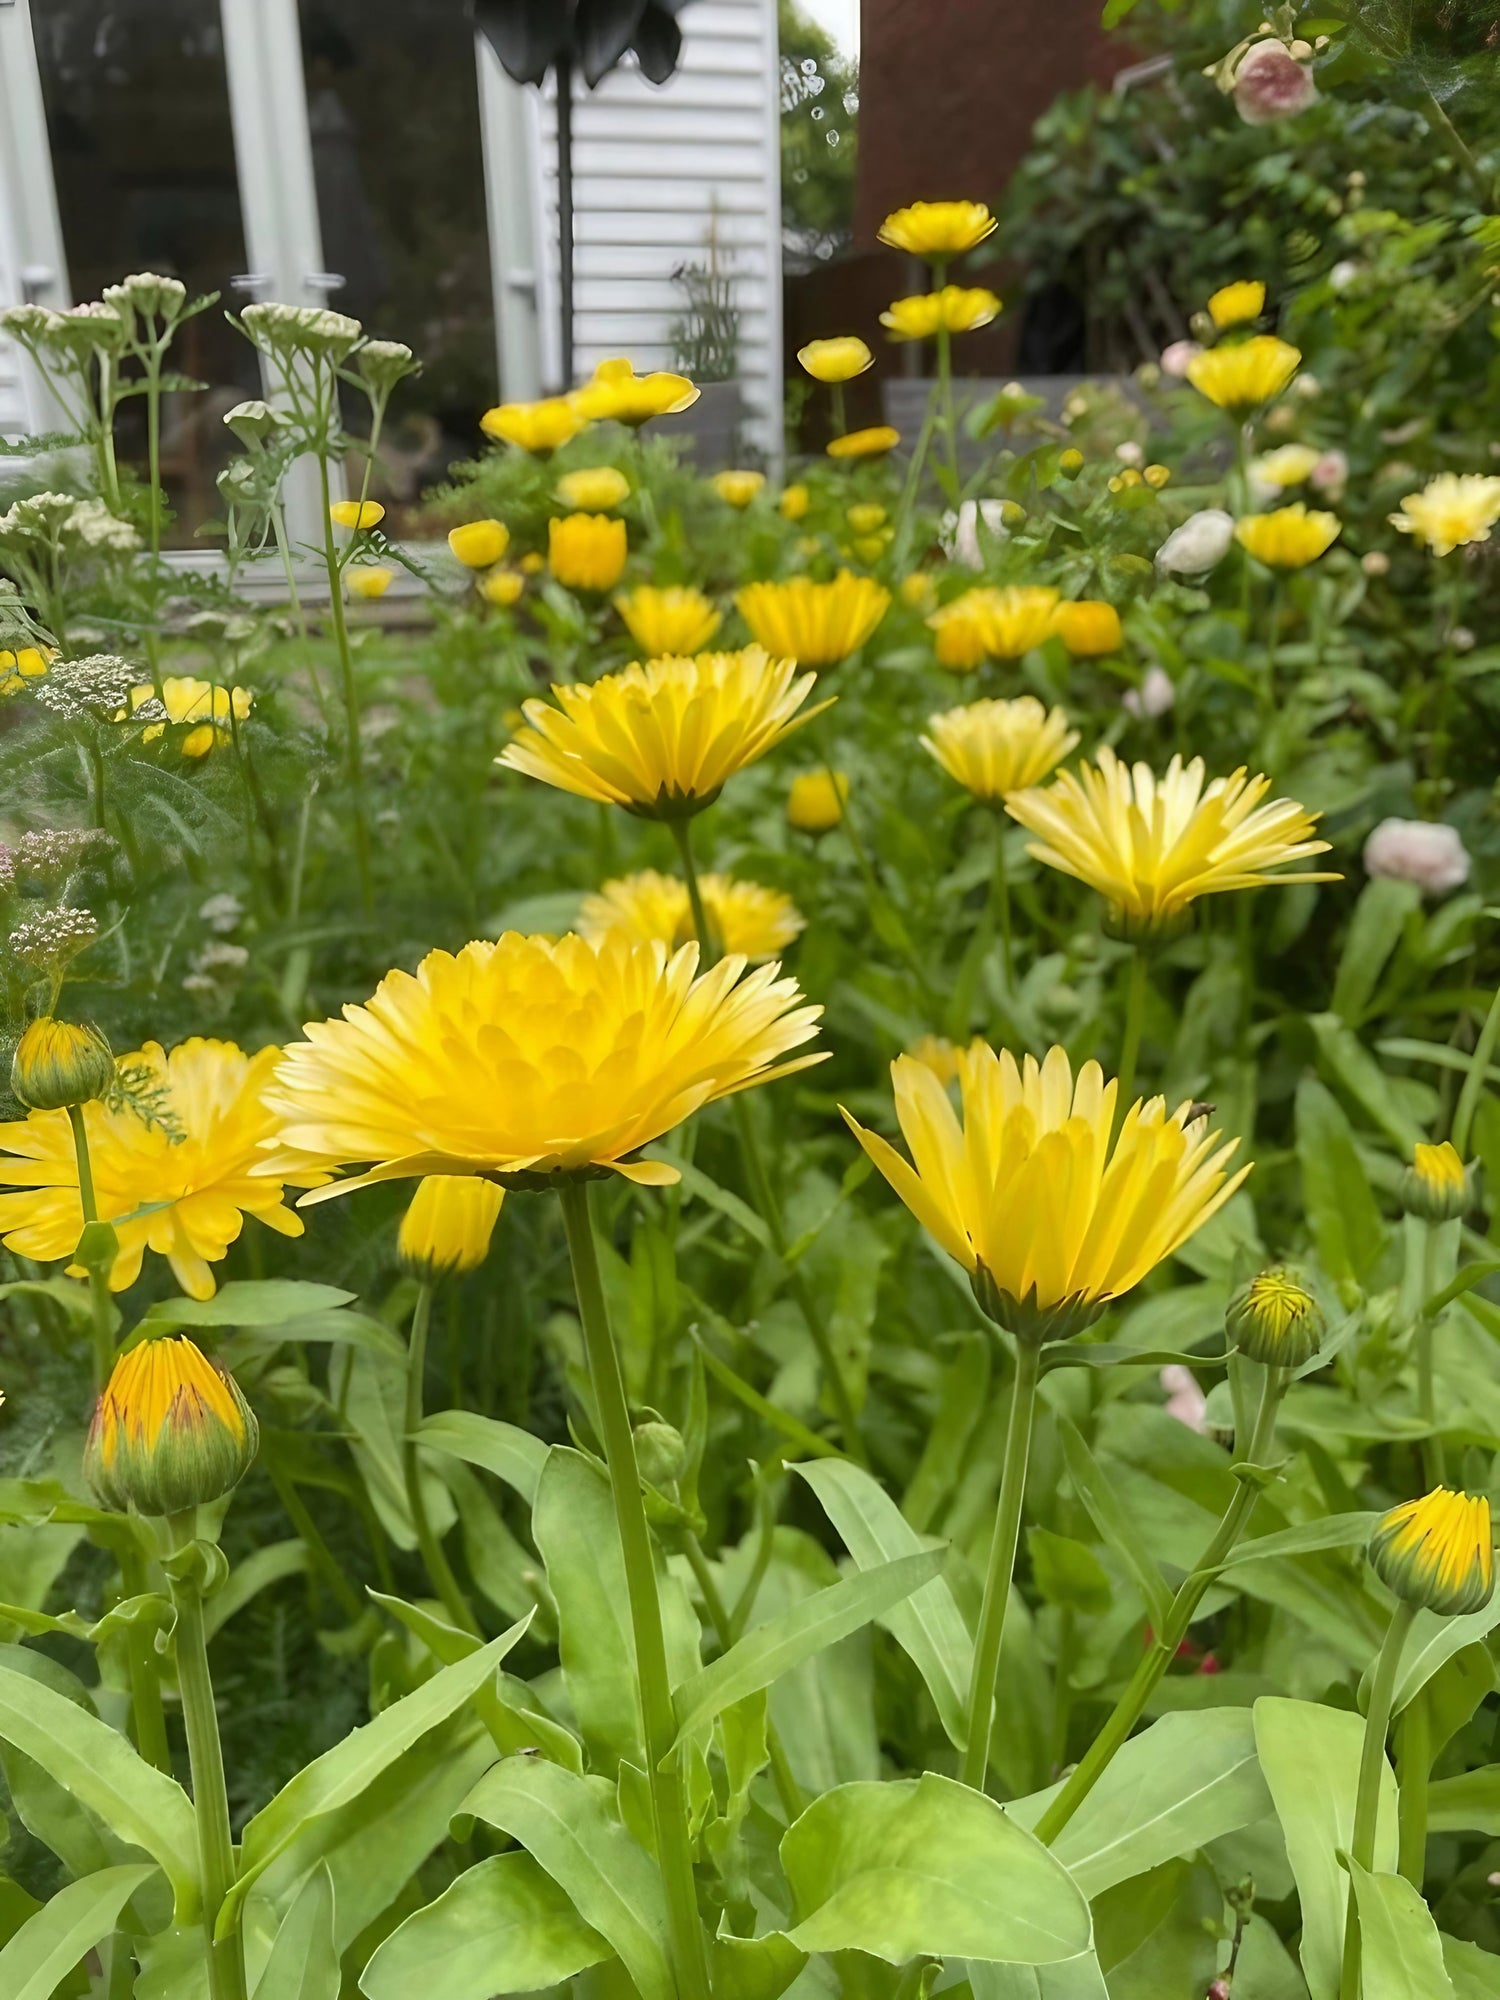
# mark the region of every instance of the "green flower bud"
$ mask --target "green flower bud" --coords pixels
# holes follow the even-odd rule
[[[122,1512],[132,1507],[144,1515],[170,1516],[222,1498],[237,1484],[253,1461],[258,1447],[258,1423],[233,1378],[213,1363],[185,1336],[142,1341],[120,1357],[98,1402],[85,1445],[83,1472],[103,1505]]]
[[[1226,1332],[1231,1343],[1251,1359],[1270,1366],[1300,1367],[1317,1353],[1325,1330],[1322,1314],[1298,1272],[1291,1267],[1273,1266],[1256,1275],[1231,1298],[1226,1315]]]
[[[32,1110],[55,1110],[83,1104],[106,1096],[115,1081],[115,1062],[106,1040],[92,1027],[61,1021],[49,1015],[35,1018],[25,1030],[13,1056],[10,1084],[14,1095]]]
[[[358,371],[376,394],[387,394],[403,379],[420,371],[421,365],[416,359],[410,347],[402,343],[382,340],[367,340],[356,352],[354,359]]]
[[[1400,1600],[1448,1617],[1481,1610],[1489,1601],[1493,1590],[1493,1544],[1489,1499],[1439,1488],[1422,1498],[1399,1505],[1381,1517],[1369,1546],[1370,1562],[1381,1580]]]
[[[224,414],[223,422],[243,444],[250,446],[263,443],[285,424],[286,419],[262,400],[253,399],[239,403]]]
[[[686,1468],[687,1456],[684,1441],[676,1428],[655,1416],[634,1425],[633,1436],[638,1470],[645,1483],[659,1488],[673,1486]]]
[[[1399,1198],[1406,1213],[1434,1223],[1454,1220],[1464,1215],[1472,1204],[1470,1185],[1462,1160],[1450,1142],[1435,1144],[1420,1143],[1415,1146],[1412,1164],[1403,1173],[1399,1187]]]
[[[1070,481],[1076,479],[1083,469],[1085,462],[1084,454],[1077,447],[1067,447],[1060,455],[1058,462],[1058,470],[1062,477]]]

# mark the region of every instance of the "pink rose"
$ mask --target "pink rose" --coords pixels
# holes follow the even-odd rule
[[[1254,125],[1264,125],[1301,113],[1315,101],[1318,94],[1310,70],[1293,56],[1279,39],[1270,38],[1254,43],[1243,56],[1235,71],[1233,93],[1236,105],[1244,122]]]

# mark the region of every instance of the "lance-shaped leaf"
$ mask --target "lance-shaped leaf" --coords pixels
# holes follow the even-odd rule
[[[67,1885],[26,1921],[0,1951],[0,1993],[8,2000],[50,2000],[63,1979],[79,1964],[80,1960],[113,1932],[130,1897],[156,1872],[153,1863],[111,1867]]]
[[[509,1485],[531,1505],[535,1502],[538,1485],[549,1448],[533,1435],[507,1423],[464,1410],[448,1410],[429,1415],[414,1435],[424,1449],[441,1453],[488,1471]]]
[[[1360,1989],[1366,2000],[1453,2000],[1453,1985],[1446,1970],[1441,1935],[1419,1891],[1397,1873],[1372,1873],[1351,1860],[1350,1867],[1359,1913],[1361,1968]]]
[[[335,1890],[329,1869],[325,1863],[311,1872],[277,1930],[270,1954],[255,1989],[254,2000],[339,2000],[341,1973],[335,1930]]]

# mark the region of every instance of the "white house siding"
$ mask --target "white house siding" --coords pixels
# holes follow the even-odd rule
[[[61,234],[51,176],[45,119],[28,5],[0,2],[0,305],[18,303],[27,295],[53,307],[69,303]],[[61,420],[30,362],[10,343],[0,339],[0,437],[57,426]]]

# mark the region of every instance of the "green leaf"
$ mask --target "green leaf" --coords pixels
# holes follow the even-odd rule
[[[731,1936],[722,1930],[711,1942],[711,1988],[715,2000],[777,2000],[807,1964],[807,1956],[781,1932],[771,1932],[756,1938]]]
[[[46,1279],[13,1281],[0,1286],[0,1302],[13,1297],[36,1297],[48,1300],[61,1308],[74,1326],[82,1328],[89,1325],[92,1313],[89,1288],[86,1282],[62,1277]]]
[[[1262,1770],[1276,1808],[1298,1892],[1302,1915],[1301,1962],[1312,2000],[1338,2000],[1348,1879],[1337,1855],[1351,1847],[1364,1722],[1358,1714],[1279,1697],[1262,1697],[1254,1707],[1254,1729]],[[1393,1774],[1383,1759],[1375,1855],[1380,1872],[1392,1872],[1397,1858],[1397,1792]]]
[[[604,1780],[584,1778],[537,1759],[507,1759],[482,1777],[465,1801],[463,1812],[501,1829],[522,1845],[567,1897],[581,1921],[608,1942],[622,1962],[642,2000],[673,2000],[674,1985],[668,1958],[666,1914],[657,1864],[637,1844],[615,1814],[612,1788]]]
[[[1351,1029],[1332,1014],[1318,1014],[1307,1017],[1317,1042],[1322,1070],[1347,1093],[1400,1153],[1409,1156],[1412,1147],[1426,1136],[1407,1111],[1378,1063]]]
[[[1452,1986],[1454,2000],[1500,2000],[1500,1957],[1470,1942],[1457,1940],[1443,1933],[1441,1941],[1445,1967]]]
[[[1450,1303],[1500,1271],[1500,1260],[1486,1259],[1467,1263],[1460,1268],[1452,1281],[1425,1301],[1421,1309],[1422,1317],[1434,1320]]]
[[[254,2000],[340,2000],[341,1970],[335,1931],[335,1891],[327,1863],[312,1870],[278,1928],[271,1951],[255,1988]]]
[[[1493,1836],[1500,1835],[1500,1764],[1492,1764],[1433,1781],[1428,1793],[1429,1828],[1433,1832],[1481,1832]]]
[[[68,1885],[25,1922],[0,1952],[0,1991],[7,2000],[51,2000],[57,1988],[82,1958],[115,1930],[122,1911],[136,1890],[156,1872],[153,1864],[111,1867]]]
[[[196,1825],[191,1805],[180,1784],[144,1761],[122,1735],[68,1697],[0,1660],[0,1736],[34,1761],[80,1803],[96,1814],[115,1835],[151,1855],[171,1882],[178,1922],[193,1922],[200,1906]]]
[[[1410,918],[1420,909],[1421,891],[1416,884],[1388,877],[1378,877],[1368,882],[1355,905],[1336,974],[1331,1001],[1332,1011],[1351,1027],[1357,1027],[1364,1016],[1384,968],[1395,949]]]
[[[1464,1648],[1484,1640],[1500,1623],[1500,1597],[1494,1597],[1478,1611],[1454,1617],[1442,1617],[1428,1610],[1419,1610],[1408,1636],[1393,1701],[1392,1715],[1397,1716],[1434,1674]]]
[[[223,1625],[264,1589],[291,1576],[305,1574],[309,1566],[308,1550],[300,1539],[295,1538],[261,1546],[235,1565],[223,1587],[207,1600],[204,1606],[205,1635],[211,1639]]]
[[[687,1197],[701,1200],[731,1220],[761,1248],[774,1255],[775,1246],[768,1226],[758,1212],[742,1199],[712,1179],[683,1155],[660,1143],[646,1148],[646,1157],[666,1162],[680,1173],[683,1190]]]
[[[427,2000],[490,2000],[493,1995],[529,1992],[555,1986],[611,1956],[609,1944],[580,1917],[567,1895],[525,1850],[490,1857],[460,1875],[438,1899],[405,1920],[371,1957],[359,1981],[369,2000],[410,2000],[419,1993]]]
[[[942,1726],[955,1747],[963,1748],[967,1729],[966,1707],[972,1658],[972,1640],[946,1578],[938,1576],[885,1613],[880,1620],[916,1666],[934,1700]],[[925,1550],[924,1542],[876,1480],[850,1462],[830,1459],[793,1467],[811,1487],[860,1571]]]
[[[134,1336],[155,1335],[174,1327],[227,1327],[250,1328],[276,1327],[297,1319],[350,1305],[357,1295],[333,1286],[298,1280],[272,1279],[231,1282],[222,1286],[213,1296],[202,1301],[178,1296],[151,1304],[136,1327]]]
[[[939,1575],[944,1553],[939,1549],[905,1555],[849,1576],[756,1626],[719,1658],[678,1687],[673,1700],[679,1725],[672,1755],[689,1735],[729,1705],[765,1688],[802,1661],[852,1633]]]
[[[971,1960],[969,1965],[970,1985],[975,2000],[1110,2000],[1096,1953],[1091,1949],[1074,1958],[1045,1966],[1000,1965]]]
[[[1307,1553],[1333,1548],[1361,1546],[1367,1543],[1380,1516],[1373,1511],[1332,1515],[1241,1543],[1224,1559],[1221,1569],[1273,1557]]]
[[[823,1795],[796,1820],[781,1842],[782,1860],[799,1920],[788,1936],[806,1951],[860,1950],[899,1965],[923,1954],[1036,1965],[1076,1958],[1091,1944],[1091,1921],[1085,1897],[1061,1864],[987,1796],[930,1772],[915,1780],[846,1784]]]
[[[492,1473],[533,1505],[549,1448],[537,1438],[515,1426],[465,1410],[449,1410],[430,1415],[414,1435],[424,1449],[442,1453]]]
[[[1164,1629],[1170,1614],[1172,1596],[1158,1567],[1082,1435],[1067,1417],[1059,1413],[1056,1418],[1068,1476],[1102,1539],[1126,1566],[1141,1591],[1149,1620],[1155,1630]]]
[[[1444,1965],[1442,1942],[1435,1923],[1418,1890],[1397,1873],[1370,1873],[1351,1859],[1350,1867],[1359,1914],[1362,2000],[1453,2000],[1453,1989]]]
[[[1305,1210],[1320,1260],[1333,1279],[1366,1278],[1384,1245],[1385,1231],[1376,1200],[1360,1162],[1347,1117],[1327,1087],[1312,1076],[1302,1078],[1296,1093],[1296,1132]]]
[[[1092,1549],[1087,1544],[1037,1525],[1027,1529],[1027,1546],[1035,1588],[1047,1603],[1097,1617],[1109,1608],[1113,1596],[1109,1576]]]

